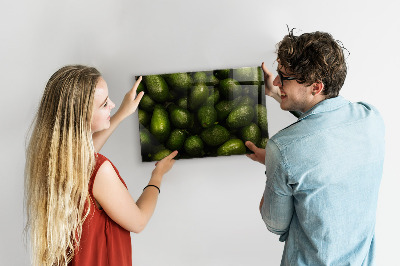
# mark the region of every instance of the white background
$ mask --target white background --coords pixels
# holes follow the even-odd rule
[[[365,101],[377,106],[386,122],[386,156],[378,206],[376,230],[378,265],[393,265],[398,263],[398,229],[399,145],[398,111],[400,58],[399,53],[399,38],[400,22],[397,1],[328,1],[218,1],[205,0],[199,1],[85,1],[81,0],[49,1],[42,0],[30,1],[0,1],[0,42],[1,110],[2,116],[0,146],[1,177],[0,182],[0,257],[1,265],[29,265],[29,253],[23,238],[24,215],[23,208],[23,176],[26,136],[46,83],[51,74],[63,65],[80,63],[98,67],[108,84],[111,98],[118,104],[133,84],[133,75],[140,75],[260,65],[263,60],[270,69],[275,69],[275,45],[287,32],[286,23],[299,34],[318,30],[329,32],[352,53],[348,58],[348,76],[340,94],[352,101]],[[179,161],[165,177],[156,211],[146,229],[138,235],[132,234],[133,252],[133,264],[143,266],[184,265],[279,265],[283,246],[276,235],[268,232],[259,215],[258,206],[264,187],[265,179],[263,165],[252,162],[244,156]],[[117,166],[135,200],[149,180],[154,163],[140,163],[138,121],[136,112],[131,118],[124,121],[102,150]],[[293,122],[292,116],[280,110],[276,103],[267,99],[271,134]]]

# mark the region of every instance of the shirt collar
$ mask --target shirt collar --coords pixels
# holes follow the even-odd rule
[[[332,98],[327,99],[320,102],[304,113],[298,118],[298,122],[299,121],[311,115],[331,111],[339,108],[345,105],[351,103],[343,97],[339,95],[339,96]]]

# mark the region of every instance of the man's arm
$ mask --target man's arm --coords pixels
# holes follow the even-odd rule
[[[281,235],[288,231],[294,209],[291,189],[287,185],[287,173],[282,163],[283,159],[279,150],[273,141],[267,145],[266,150],[256,147],[252,142],[248,141],[244,144],[254,153],[245,155],[249,158],[262,164],[266,164],[266,168],[267,182],[263,196],[260,202],[259,209],[263,220],[270,231],[276,234]]]
[[[94,148],[96,152],[99,152],[110,136],[113,132],[123,120],[134,112],[137,108],[141,99],[143,96],[144,92],[140,92],[136,97],[136,91],[139,84],[143,77],[140,77],[135,83],[131,90],[126,94],[120,107],[116,113],[111,117],[110,122],[110,128],[94,133],[92,136]]]
[[[265,162],[266,166],[266,173],[267,179],[264,193],[260,203],[260,212],[263,220],[269,231],[279,235],[283,235],[280,240],[284,241],[288,235],[284,235],[289,229],[290,224],[294,211],[293,194],[291,186],[288,185],[288,173],[285,164],[283,163],[284,159],[279,149],[273,140],[270,140],[266,147],[266,158]]]

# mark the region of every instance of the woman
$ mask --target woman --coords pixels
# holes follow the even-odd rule
[[[139,93],[136,97],[136,90],[141,80],[141,77],[126,95],[118,111],[110,119],[110,112],[115,106],[109,97],[107,84],[95,68],[77,65],[63,67],[52,75],[46,86],[35,121],[27,152],[25,187],[27,214],[27,228],[30,232],[33,265],[132,265],[130,232],[140,233],[154,212],[163,175],[169,171],[175,162],[176,151],[157,163],[149,182],[136,202],[131,197],[115,166],[105,157],[98,153],[104,144],[120,122],[135,111],[144,93]]]

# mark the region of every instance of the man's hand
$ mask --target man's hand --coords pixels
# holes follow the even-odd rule
[[[258,148],[255,144],[250,141],[246,141],[245,145],[253,152],[255,153],[253,154],[246,154],[246,156],[253,160],[258,162],[262,164],[265,164],[265,149]]]
[[[281,101],[280,95],[280,90],[278,86],[275,86],[273,85],[274,77],[270,71],[266,68],[264,63],[263,61],[261,66],[264,73],[265,91],[265,95],[272,97],[280,103]]]

